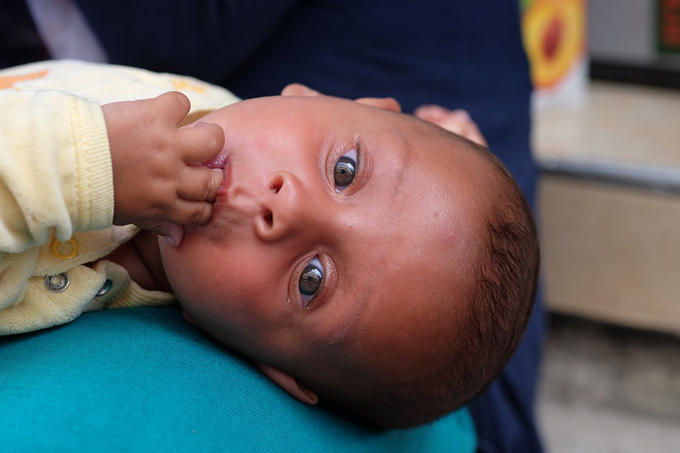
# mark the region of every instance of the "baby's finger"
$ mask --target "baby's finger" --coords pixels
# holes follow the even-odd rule
[[[212,203],[205,201],[194,201],[179,199],[175,204],[172,216],[169,220],[174,223],[185,225],[193,224],[198,225],[203,225],[207,224],[211,217],[212,213]]]
[[[161,236],[173,247],[177,247],[181,244],[183,237],[183,227],[179,225],[168,223],[163,223],[154,228],[150,230]]]
[[[213,158],[222,151],[225,141],[224,131],[219,125],[211,123],[205,123],[200,121],[193,126],[181,129],[179,132],[180,142],[179,146],[182,151],[182,157],[185,162],[190,163],[204,162]]]
[[[189,113],[191,105],[189,99],[183,94],[176,91],[172,91],[160,95],[153,100],[156,104],[155,111],[163,113],[173,125],[179,125]]]
[[[200,166],[189,166],[182,171],[177,189],[177,193],[179,197],[185,200],[198,201],[214,201],[215,197],[223,179],[224,173],[222,169],[210,169]]]

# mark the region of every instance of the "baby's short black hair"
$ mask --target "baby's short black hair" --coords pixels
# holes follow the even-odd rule
[[[501,371],[518,347],[532,311],[537,291],[540,259],[537,231],[530,208],[519,187],[500,161],[485,148],[470,144],[489,161],[498,177],[495,182],[495,208],[488,214],[484,233],[486,246],[482,248],[474,287],[469,307],[460,326],[459,340],[461,349],[466,352],[459,357],[460,387],[462,404],[484,389]]]

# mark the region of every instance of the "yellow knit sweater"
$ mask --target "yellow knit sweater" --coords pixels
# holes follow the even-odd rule
[[[126,270],[117,264],[100,259],[134,236],[138,230],[133,226],[113,226],[113,183],[109,145],[101,105],[111,102],[153,97],[171,90],[181,91],[189,97],[192,107],[185,124],[217,108],[238,101],[230,92],[191,78],[168,74],[158,74],[133,68],[71,61],[47,61],[0,71],[0,335],[31,331],[69,322],[85,311],[124,306],[169,304],[175,300],[170,293],[144,290],[131,281]],[[97,261],[92,268],[84,265]]]

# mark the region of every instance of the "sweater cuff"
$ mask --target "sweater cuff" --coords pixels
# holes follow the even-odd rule
[[[112,225],[114,212],[113,174],[108,136],[103,113],[100,105],[75,97],[70,100],[69,113],[72,121],[71,126],[75,149],[78,204],[78,212],[76,229],[82,231],[103,229]]]

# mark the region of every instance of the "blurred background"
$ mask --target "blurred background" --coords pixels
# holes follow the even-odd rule
[[[535,83],[533,149],[540,166],[539,209],[546,304],[551,312],[550,329],[539,392],[539,419],[547,449],[556,452],[680,452],[680,0],[526,0],[522,2],[524,39]]]

